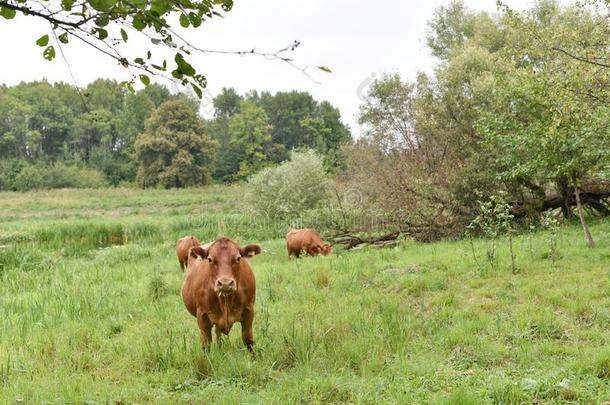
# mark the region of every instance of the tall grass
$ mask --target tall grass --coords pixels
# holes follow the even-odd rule
[[[55,215],[37,216],[44,208],[20,209],[18,218],[0,225],[0,403],[296,403],[602,403],[610,398],[610,266],[610,221],[597,221],[592,227],[600,246],[592,250],[583,246],[578,226],[561,227],[554,242],[559,255],[549,258],[547,231],[518,236],[513,240],[519,274],[512,274],[508,244],[499,238],[495,268],[481,272],[474,263],[467,240],[422,245],[404,239],[398,246],[382,249],[367,248],[351,252],[335,249],[332,256],[287,260],[281,224],[257,225],[256,219],[233,210],[230,194],[214,196],[204,210],[188,205],[188,191],[130,191],[124,202],[110,189],[103,208],[97,208],[82,194],[84,209],[96,209],[95,215],[67,219]],[[260,241],[265,252],[251,261],[257,280],[254,357],[242,346],[239,324],[224,341],[205,352],[200,349],[196,320],[186,312],[180,297],[181,273],[173,250],[176,237],[192,233],[207,241],[222,232],[243,242]],[[44,193],[42,206],[61,207],[65,192]],[[26,200],[26,196],[0,195],[0,205],[11,205],[2,198]],[[476,251],[485,252],[485,240],[472,240]],[[131,209],[143,201],[144,213]],[[171,207],[184,207],[184,212],[172,213]],[[76,199],[68,204],[78,210]],[[227,205],[215,206],[225,198]]]

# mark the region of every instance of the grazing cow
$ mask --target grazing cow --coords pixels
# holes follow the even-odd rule
[[[176,244],[176,252],[180,266],[183,272],[184,272],[188,262],[188,258],[189,250],[193,247],[200,245],[200,241],[196,237],[192,236],[186,236],[179,239]]]
[[[288,232],[286,236],[288,256],[290,257],[294,255],[299,258],[301,251],[313,256],[320,254],[327,255],[331,254],[332,250],[332,245],[323,242],[318,232],[312,229],[295,229]]]
[[[228,334],[235,322],[241,322],[242,340],[250,352],[254,343],[252,327],[254,315],[255,289],[255,277],[247,259],[261,253],[261,247],[257,244],[248,245],[242,248],[233,241],[227,238],[221,237],[215,241],[207,248],[198,245],[190,249],[188,259],[188,270],[182,285],[182,295],[185,306],[190,313],[197,318],[202,345],[205,349],[210,343],[212,338],[211,334],[212,326],[215,326],[217,339],[221,333]]]

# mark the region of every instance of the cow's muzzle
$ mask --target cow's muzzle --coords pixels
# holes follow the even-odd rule
[[[236,283],[234,279],[224,278],[220,279],[218,279],[215,284],[215,289],[217,294],[222,296],[229,295],[236,291]]]

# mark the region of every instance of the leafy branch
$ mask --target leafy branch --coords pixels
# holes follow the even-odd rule
[[[177,15],[181,27],[186,28],[190,27],[197,28],[206,20],[221,16],[232,9],[233,0],[87,0],[80,2],[73,0],[63,0],[56,2],[44,2],[36,0],[0,0],[0,15],[6,19],[13,19],[18,12],[26,16],[40,18],[50,23],[56,45],[49,44],[49,35],[42,35],[35,43],[43,48],[43,57],[48,60],[52,60],[56,57],[55,45],[59,46],[68,44],[71,38],[75,38],[97,51],[117,61],[123,68],[140,70],[139,79],[145,85],[150,83],[150,74],[169,78],[191,88],[201,98],[203,89],[207,84],[205,76],[199,72],[188,59],[192,52],[243,56],[252,55],[263,57],[269,60],[278,60],[300,71],[310,79],[317,83],[309,73],[310,66],[304,67],[297,65],[288,53],[296,50],[300,43],[296,41],[274,52],[262,52],[254,49],[227,51],[201,48],[191,43],[174,30],[168,20],[172,16]],[[154,61],[152,50],[146,50],[144,54],[127,57],[118,50],[119,44],[129,42],[129,29],[134,29],[141,35],[148,37],[153,46],[171,49],[174,54],[172,67],[168,66],[168,60]],[[132,73],[131,79],[121,84],[132,91],[137,76]],[[316,68],[325,72],[331,72],[324,65]]]

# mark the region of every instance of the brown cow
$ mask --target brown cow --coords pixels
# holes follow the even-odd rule
[[[214,242],[207,250],[201,246],[192,247],[189,252],[188,263],[188,269],[182,285],[182,295],[185,306],[190,313],[197,318],[202,346],[207,347],[210,343],[212,338],[211,334],[212,326],[215,326],[217,339],[221,333],[228,334],[235,322],[241,322],[242,340],[250,352],[254,343],[252,325],[254,316],[255,286],[254,274],[247,259],[261,253],[261,247],[257,244],[252,244],[241,248],[233,241],[227,238],[221,237]]]
[[[320,254],[327,255],[331,254],[332,250],[332,245],[323,242],[318,232],[312,229],[295,229],[288,232],[286,236],[288,256],[294,256],[298,258],[302,251],[313,256]]]
[[[180,266],[183,272],[184,272],[188,262],[188,257],[189,251],[192,247],[200,245],[200,241],[194,236],[186,236],[179,239],[176,244],[176,252]]]

